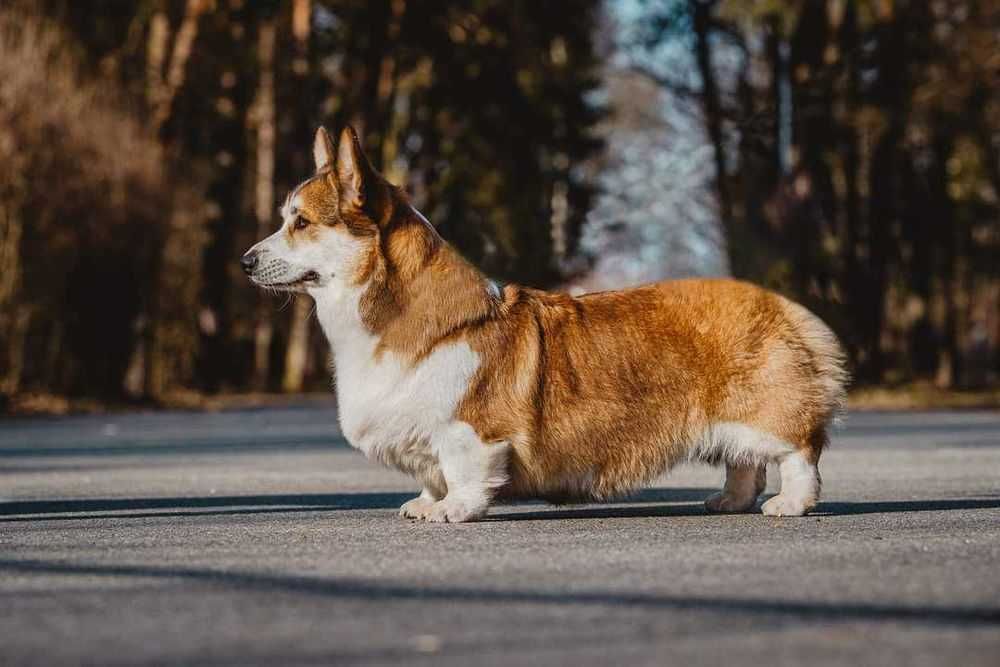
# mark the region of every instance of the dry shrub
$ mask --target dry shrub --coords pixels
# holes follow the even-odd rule
[[[198,191],[172,177],[161,145],[125,107],[113,82],[84,79],[74,55],[71,37],[32,14],[15,9],[0,9],[0,165],[0,266],[4,267],[0,290],[0,395],[40,386],[62,392],[109,396],[121,393],[128,367],[139,368],[146,393],[156,393],[189,371],[197,340],[195,309],[199,288],[201,247],[205,244],[203,199]]]

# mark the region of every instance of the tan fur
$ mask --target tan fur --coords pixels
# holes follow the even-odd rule
[[[378,339],[378,354],[388,351],[415,365],[440,345],[464,340],[478,355],[481,362],[454,418],[471,425],[482,441],[511,446],[506,484],[496,492],[502,497],[540,497],[556,500],[606,498],[627,492],[690,455],[696,441],[715,423],[739,423],[795,447],[814,465],[827,441],[826,429],[844,403],[844,357],[835,336],[817,317],[783,297],[750,284],[724,279],[671,281],[629,290],[574,297],[510,285],[501,289],[458,255],[407,202],[404,194],[375,173],[361,157],[362,173],[342,176],[327,167],[300,188],[301,214],[316,224],[333,226],[366,242],[353,281],[365,290],[360,306],[363,322]],[[309,227],[292,233],[296,242],[309,240]],[[749,462],[751,480],[758,478],[761,462]],[[353,187],[350,203],[342,194]]]
[[[830,385],[838,386],[839,352],[821,347],[801,333],[826,330],[818,320],[790,319],[785,299],[751,285],[729,280],[683,280],[625,291],[589,295],[577,298],[509,287],[498,315],[480,326],[470,340],[485,361],[458,415],[475,426],[485,440],[511,440],[515,450],[510,487],[504,491],[511,495],[607,498],[627,491],[686,457],[690,444],[713,422],[743,423],[808,451],[810,460],[816,461],[825,443],[825,429],[838,405],[829,395]],[[557,480],[582,478],[593,479],[590,489],[560,488]]]

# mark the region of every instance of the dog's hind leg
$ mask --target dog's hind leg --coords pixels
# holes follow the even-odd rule
[[[497,489],[507,483],[510,446],[507,442],[484,443],[468,423],[456,422],[441,430],[432,441],[432,448],[437,455],[440,468],[447,486],[447,494],[432,505],[425,519],[431,522],[447,522],[454,523],[475,520],[485,515]]]
[[[724,487],[721,492],[714,494],[705,500],[706,510],[712,513],[739,513],[751,511],[755,507],[758,496],[762,493],[766,485],[766,467],[762,464],[752,464],[740,465],[729,462],[726,466],[726,479]]]
[[[824,426],[816,430],[805,445],[778,458],[781,481],[780,493],[766,501],[761,507],[763,514],[771,516],[802,516],[814,508],[819,501],[821,481],[818,469],[818,462],[821,452],[827,441],[826,427]]]
[[[705,503],[707,511],[715,513],[734,513],[751,511],[755,506],[757,499],[766,486],[766,464],[794,451],[794,446],[769,432],[744,423],[724,422],[712,425],[700,438],[696,452],[701,460],[715,463],[721,460],[726,463],[726,481],[722,491],[707,498]]]

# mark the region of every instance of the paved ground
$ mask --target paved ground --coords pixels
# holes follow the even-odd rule
[[[824,460],[826,499],[814,516],[801,519],[706,516],[700,502],[719,482],[721,473],[707,468],[683,467],[628,503],[560,508],[531,504],[501,507],[488,522],[455,526],[411,524],[396,518],[396,508],[416,491],[411,481],[365,461],[338,438],[331,412],[313,407],[214,414],[166,414],[48,419],[4,419],[0,428],[0,663],[21,665],[150,663],[297,664],[601,665],[704,664],[1000,665],[1000,413],[853,414]]]

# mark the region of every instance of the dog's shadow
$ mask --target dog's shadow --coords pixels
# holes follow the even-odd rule
[[[360,492],[354,493],[245,495],[144,498],[110,498],[0,502],[0,522],[19,522],[36,520],[71,520],[121,518],[140,518],[317,512],[353,510],[395,510],[415,496],[417,492]],[[702,501],[715,490],[710,488],[652,488],[643,490],[617,503],[580,506],[552,506],[539,502],[519,503],[497,507],[499,520],[577,518],[608,516],[663,516],[704,513]]]
[[[685,487],[681,488],[651,488],[643,489],[617,500],[600,503],[577,504],[573,503],[552,505],[537,500],[529,503],[517,502],[499,505],[486,520],[493,521],[623,518],[699,515],[706,514],[703,500],[719,490],[716,488]]]
[[[617,503],[580,506],[560,506],[554,509],[539,507],[524,511],[518,506],[508,506],[514,511],[501,511],[489,517],[490,521],[512,521],[667,517],[708,515],[702,501],[717,489],[648,489]],[[1000,509],[1000,496],[975,498],[911,500],[899,501],[892,500],[878,501],[839,501],[821,502],[808,516],[820,518],[857,515],[991,509]],[[761,501],[749,514],[760,514],[760,504],[772,495],[761,496]]]
[[[132,518],[280,513],[380,509],[397,509],[401,504],[414,497],[416,493],[380,492],[323,494],[290,494],[132,498],[112,498],[22,501],[0,502],[0,522],[116,518]]]
[[[115,519],[220,515],[298,513],[355,510],[395,510],[416,494],[409,492],[360,492],[327,494],[288,494],[225,496],[12,501],[0,503],[0,523],[48,520]],[[702,501],[717,489],[711,488],[649,488],[615,503],[551,506],[536,502],[499,505],[486,521],[518,521],[695,516],[707,514]],[[841,501],[821,502],[810,516],[827,517],[886,513],[1000,509],[1000,496],[951,499],[864,501],[853,502]]]

